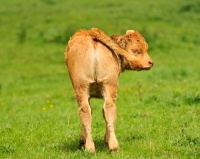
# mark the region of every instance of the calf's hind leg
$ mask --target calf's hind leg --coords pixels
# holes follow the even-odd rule
[[[116,138],[114,126],[114,123],[116,119],[116,107],[115,103],[117,91],[117,85],[111,85],[108,84],[104,85],[103,93],[104,97],[103,115],[106,123],[106,133],[104,139],[104,140],[108,145],[109,149],[112,151],[118,151],[119,148],[117,139]]]
[[[77,101],[79,108],[79,116],[82,124],[82,128],[80,138],[80,146],[84,146],[83,147],[91,152],[95,152],[95,146],[92,138],[91,129],[92,118],[91,111],[91,107],[90,107],[88,99],[89,99],[88,91],[88,87],[86,86],[82,86],[78,88],[75,88],[75,97]]]

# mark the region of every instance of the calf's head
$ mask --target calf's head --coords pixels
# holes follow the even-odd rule
[[[139,71],[142,70],[150,70],[154,63],[154,61],[149,57],[148,52],[148,45],[144,38],[143,37],[139,32],[132,30],[127,30],[125,35],[115,35],[111,37],[120,47],[124,49],[133,57],[135,62],[131,62],[125,59],[124,61],[125,69],[131,69]]]

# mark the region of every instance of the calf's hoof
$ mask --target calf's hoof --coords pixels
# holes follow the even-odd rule
[[[118,141],[117,140],[111,143],[108,143],[108,146],[111,153],[114,153],[119,151]]]
[[[109,149],[111,153],[115,153],[119,152],[119,147],[115,147],[113,148],[109,148]]]
[[[86,147],[88,148],[85,147],[84,149],[91,153],[95,153],[95,147]]]
[[[95,151],[95,146],[93,140],[89,142],[88,140],[87,143],[84,139],[80,139],[79,142],[79,149],[84,149],[90,152],[90,153],[94,153]]]
[[[117,147],[118,148],[110,149],[110,153],[114,154],[112,153],[118,153],[119,152],[119,148]]]

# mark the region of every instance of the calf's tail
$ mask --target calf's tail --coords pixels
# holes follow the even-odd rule
[[[139,62],[137,58],[134,56],[130,54],[125,50],[123,49],[117,44],[108,36],[102,31],[96,28],[92,28],[89,32],[89,33],[91,37],[96,39],[103,43],[105,45],[112,50],[118,55],[120,55],[124,57],[129,62],[130,66],[130,67],[134,68],[136,63],[138,63]]]

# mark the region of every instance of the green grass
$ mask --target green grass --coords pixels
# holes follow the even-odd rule
[[[171,3],[163,0],[158,1],[154,0],[150,1],[141,0],[134,2],[130,0],[126,1],[114,0],[93,2],[92,0],[81,1],[47,0],[40,1],[32,0],[25,2],[21,0],[2,0],[0,7],[0,114],[0,158],[72,158],[178,158],[189,159],[200,158],[200,62],[200,34],[199,30],[200,12],[198,0],[191,1],[175,0]],[[78,150],[78,141],[80,130],[80,124],[77,105],[74,99],[72,86],[66,70],[63,54],[69,37],[77,30],[82,28],[89,29],[93,27],[97,27],[109,35],[117,33],[124,34],[127,29],[134,29],[140,31],[144,36],[149,44],[149,54],[156,63],[150,71],[137,72],[127,71],[120,76],[117,106],[116,134],[120,145],[120,152],[116,154],[110,154],[103,142],[103,138],[105,131],[105,125],[102,115],[103,100],[92,99],[91,103],[93,111],[93,136],[96,147],[96,153],[92,155],[83,150]]]

